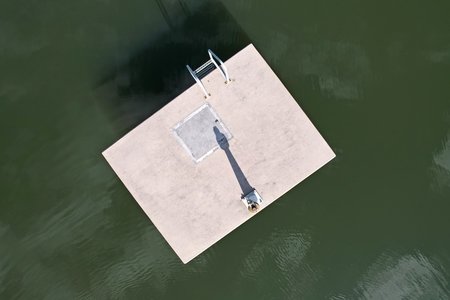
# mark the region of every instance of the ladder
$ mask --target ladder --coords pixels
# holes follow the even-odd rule
[[[205,95],[205,99],[212,95],[208,93],[201,80],[203,78],[216,68],[219,69],[220,73],[224,78],[226,83],[230,82],[231,80],[229,77],[227,69],[225,65],[221,59],[208,48],[208,52],[210,59],[199,67],[194,71],[188,64],[186,66],[189,72],[196,82],[200,87]]]

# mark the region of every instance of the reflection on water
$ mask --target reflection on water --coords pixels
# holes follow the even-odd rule
[[[369,79],[370,73],[370,65],[369,60],[362,47],[356,44],[345,42],[330,42],[325,41],[317,44],[306,44],[299,47],[302,52],[302,57],[299,63],[299,72],[316,80],[319,88],[325,95],[327,94],[336,99],[353,100],[357,99],[362,96],[360,92],[362,84]]]
[[[318,270],[311,272],[308,265],[304,260],[309,250],[311,243],[311,236],[306,233],[275,231],[263,240],[255,244],[249,253],[244,257],[239,271],[241,279],[240,285],[245,286],[252,290],[255,296],[272,298],[277,294],[282,293],[284,299],[294,299],[308,293],[310,288],[318,279]],[[273,295],[267,294],[267,291],[263,293],[257,292],[264,289],[265,282],[261,280],[260,274],[269,271],[275,277],[279,276],[283,278],[277,282]]]
[[[6,277],[7,275],[10,271],[12,267],[12,260],[9,253],[8,249],[6,249],[6,244],[3,242],[4,243],[0,243],[0,253],[4,254],[0,258],[0,295],[5,291],[7,282]],[[8,229],[6,225],[0,223],[0,239],[1,241],[6,241],[7,239]]]
[[[442,266],[436,266],[425,256],[420,253],[411,254],[398,257],[390,253],[380,256],[369,268],[362,277],[354,291],[355,295],[353,295],[349,298],[376,299],[446,299],[449,292],[448,287],[448,283],[446,279],[448,275],[441,271]]]
[[[443,187],[450,187],[450,136],[449,134],[443,142],[442,148],[434,155],[433,160],[434,164],[432,167],[433,172],[435,181],[431,184],[435,187],[435,189],[439,190]]]
[[[450,62],[450,50],[446,49],[444,50],[434,50],[427,54],[428,57],[431,62],[439,64],[440,63],[444,63],[449,64]]]
[[[270,62],[276,65],[288,54],[289,42],[289,36],[284,33],[279,31],[271,30],[266,33],[268,42],[265,50],[270,54]]]
[[[105,298],[109,298],[114,295],[116,297],[123,297],[128,289],[132,289],[137,286],[143,285],[150,281],[156,292],[162,294],[166,292],[167,285],[171,279],[171,273],[177,268],[175,267],[179,262],[178,258],[171,255],[171,260],[163,257],[168,254],[167,244],[157,235],[159,234],[153,227],[147,226],[140,234],[133,237],[128,244],[123,247],[121,257],[107,265],[101,272],[98,272],[93,280],[97,285],[98,289],[93,291],[93,294],[103,294]]]
[[[24,33],[18,28],[9,23],[5,22],[0,18],[0,56],[11,59],[16,59],[22,57],[26,58],[44,48],[46,43],[38,36],[32,34],[28,35]]]

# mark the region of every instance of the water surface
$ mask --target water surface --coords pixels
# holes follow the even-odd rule
[[[142,1],[18,1],[0,2],[0,175],[0,299],[450,299],[450,22],[448,1],[378,1],[370,3],[357,1],[275,1],[237,0],[218,2],[176,0]],[[222,57],[228,57],[252,41],[337,153],[337,158],[259,215],[188,264],[183,265],[133,199],[101,156],[102,151],[192,83],[184,67],[185,62],[196,64],[203,59],[202,49],[209,47]]]

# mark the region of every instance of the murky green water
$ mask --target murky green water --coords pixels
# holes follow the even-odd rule
[[[181,0],[139,1],[4,1],[0,2],[0,175],[0,299],[450,299],[450,3],[446,1],[308,1],[227,1],[223,4]],[[254,43],[337,153],[335,160],[275,203],[268,210],[224,239],[187,265],[183,265],[113,173],[99,153],[163,105],[190,83],[183,64],[205,58],[199,50],[209,46],[222,56],[228,57],[249,41]]]

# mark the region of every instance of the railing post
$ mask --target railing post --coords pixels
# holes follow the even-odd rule
[[[191,75],[199,85],[200,86],[202,90],[205,95],[205,98],[208,98],[210,95],[206,90],[200,79],[197,76],[195,72],[191,69],[189,65],[186,65],[186,66],[188,70]]]
[[[225,65],[221,59],[216,55],[213,53],[211,49],[208,49],[208,53],[212,62],[213,62],[216,67],[217,68],[219,69],[222,75],[226,81],[227,84],[230,80],[227,69]],[[216,59],[219,61],[220,65],[220,67],[215,60]]]

